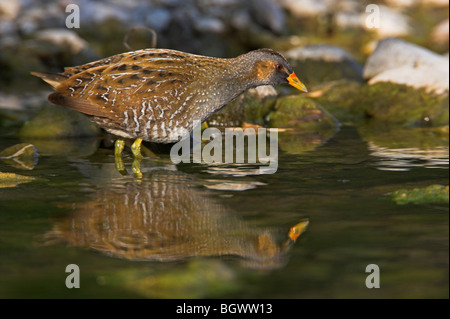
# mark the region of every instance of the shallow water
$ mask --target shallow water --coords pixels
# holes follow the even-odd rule
[[[326,142],[307,151],[283,147],[283,141],[295,141],[288,133],[281,135],[278,168],[275,174],[256,174],[256,165],[221,165],[191,164],[173,165],[166,154],[157,159],[146,158],[141,162],[144,179],[138,180],[131,174],[123,176],[115,170],[112,148],[98,148],[100,141],[87,139],[51,142],[33,141],[41,155],[35,167],[28,169],[6,162],[0,162],[0,171],[36,177],[34,181],[0,189],[0,297],[79,298],[193,298],[449,298],[449,208],[445,205],[397,205],[386,195],[401,188],[424,187],[433,184],[448,185],[448,145],[425,150],[411,148],[390,149],[362,139],[355,127],[343,127],[336,135]],[[80,268],[80,289],[66,289],[66,267],[74,263]],[[368,274],[365,270],[370,263],[380,267],[380,289],[368,289],[365,284]],[[23,141],[3,137],[0,141],[0,149]],[[300,236],[294,242],[291,228],[303,222]],[[131,155],[126,155],[124,160],[127,170],[131,173]]]

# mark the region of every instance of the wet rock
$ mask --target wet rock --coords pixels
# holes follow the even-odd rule
[[[392,82],[400,84],[404,84],[416,88],[425,88],[428,92],[432,92],[440,94],[448,92],[449,88],[449,83],[448,78],[449,74],[448,69],[449,64],[447,59],[447,63],[443,63],[443,68],[437,69],[435,67],[425,66],[417,68],[412,68],[408,66],[401,67],[385,71],[370,79],[369,84],[374,84],[380,82]]]
[[[208,120],[208,124],[212,126],[242,126],[243,122],[247,122],[260,125],[266,125],[266,117],[273,109],[278,94],[273,86],[261,86],[256,88],[250,89],[214,115]]]
[[[17,144],[12,146],[5,149],[0,152],[0,159],[17,168],[31,170],[37,165],[39,154],[37,150],[33,144],[26,143]]]
[[[336,46],[321,44],[309,45],[292,49],[286,52],[285,56],[292,64],[294,68],[299,70],[298,75],[306,84],[316,83],[320,83],[342,79],[350,79],[358,81],[362,81],[362,66],[345,50]]]
[[[437,185],[431,185],[426,187],[420,188],[416,188],[411,190],[403,189],[398,190],[391,194],[391,197],[393,201],[400,205],[411,204],[449,204],[449,186]]]
[[[312,100],[311,99],[299,96],[287,96],[278,99],[276,103],[274,112],[270,115],[269,126],[276,128],[295,128],[297,132],[308,133],[318,133],[326,136],[331,134],[328,132],[335,132],[339,127],[339,122],[327,111],[317,103]]]
[[[417,88],[423,88],[431,92],[441,93],[448,92],[449,88],[449,59],[419,46],[394,38],[388,38],[379,42],[375,50],[367,61],[364,70],[364,78],[369,79],[369,84],[374,84],[380,82],[390,82],[408,85]]]
[[[99,130],[87,117],[80,113],[63,107],[50,105],[45,107],[33,118],[25,123],[19,132],[19,136],[23,137],[40,138],[47,139],[58,138],[79,137],[94,136],[99,134]]]
[[[321,96],[317,97],[317,101],[321,104],[341,121],[347,123],[355,123],[368,118],[373,120],[402,126],[403,127],[436,127],[448,125],[449,117],[449,101],[447,95],[432,95],[423,90],[418,90],[408,86],[387,82],[382,82],[371,85],[363,85],[353,82],[343,81],[334,84],[323,90]]]

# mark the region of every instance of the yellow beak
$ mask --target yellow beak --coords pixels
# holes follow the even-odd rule
[[[296,88],[301,91],[305,92],[309,92],[308,91],[306,87],[298,78],[295,74],[293,71],[292,75],[291,73],[287,79],[290,85]]]

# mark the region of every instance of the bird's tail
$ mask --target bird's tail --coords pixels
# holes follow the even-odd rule
[[[39,77],[48,83],[54,88],[55,88],[61,83],[66,80],[67,80],[68,77],[64,75],[56,73],[40,72],[31,72],[32,75]]]

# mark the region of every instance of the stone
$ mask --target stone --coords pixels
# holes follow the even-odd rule
[[[406,16],[399,12],[386,6],[382,5],[377,5],[379,9],[379,24],[377,27],[373,27],[371,24],[366,22],[366,19],[370,19],[369,13],[362,13],[364,22],[363,26],[366,30],[375,32],[379,38],[391,37],[396,36],[406,36],[411,34],[411,28],[409,20]]]
[[[75,31],[67,29],[48,29],[37,32],[34,38],[40,41],[49,42],[59,47],[65,47],[69,48],[70,52],[75,55],[79,53],[83,50],[89,47],[87,42],[78,36],[78,35]]]
[[[277,1],[271,0],[252,0],[251,3],[252,11],[256,21],[265,27],[277,34],[282,34],[285,28],[286,18],[285,14]]]
[[[323,44],[316,44],[295,48],[285,52],[285,56],[292,64],[294,68],[300,70],[298,75],[302,81],[308,85],[312,83],[320,83],[342,79],[349,79],[362,81],[362,67],[350,54],[340,47]]]
[[[270,127],[279,128],[294,128],[299,131],[305,133],[319,133],[323,135],[329,135],[328,132],[337,130],[339,126],[339,122],[327,111],[320,105],[311,99],[296,95],[279,98],[276,103],[274,112],[270,115],[269,124]]]
[[[417,89],[424,88],[427,92],[439,94],[449,93],[449,63],[447,59],[447,62],[442,64],[441,68],[437,68],[433,66],[423,66],[415,68],[408,66],[399,67],[394,69],[387,70],[375,76],[368,81],[370,85],[381,82],[394,82],[394,83],[407,85]]]
[[[423,88],[430,92],[441,93],[448,92],[449,88],[449,59],[422,47],[404,41],[396,38],[388,38],[380,41],[375,50],[369,57],[364,68],[363,77],[369,80],[370,85],[380,82],[391,82],[408,85],[417,88]]]
[[[266,125],[266,117],[273,109],[278,94],[274,87],[269,85],[270,86],[262,86],[250,89],[241,95],[221,110],[215,114],[208,120],[208,124],[212,126],[242,126],[244,122],[260,125]]]
[[[308,18],[315,17],[326,14],[328,12],[327,1],[321,0],[280,0],[281,6],[287,10],[292,15],[299,18],[308,17]]]
[[[426,187],[420,188],[415,188],[411,190],[407,189],[401,189],[393,192],[390,196],[393,201],[400,205],[411,204],[447,204],[448,206],[449,200],[449,186],[439,185],[431,185]]]
[[[91,122],[89,120],[86,116],[78,112],[59,106],[50,105],[43,107],[36,116],[25,123],[18,133],[20,137],[27,137],[47,139],[81,137],[94,136],[99,134],[99,130],[97,126]]]
[[[431,34],[431,36],[434,42],[441,45],[446,46],[444,45],[448,46],[449,42],[449,19],[446,19],[433,28],[433,30]]]
[[[1,20],[15,20],[18,16],[22,8],[22,4],[21,1],[17,0],[0,0],[0,14]]]

